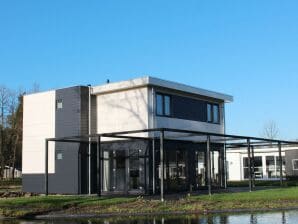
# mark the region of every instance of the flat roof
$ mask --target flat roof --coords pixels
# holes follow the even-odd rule
[[[202,96],[206,96],[211,98],[223,100],[225,102],[233,102],[233,96],[204,89],[183,84],[175,82],[165,80],[149,76],[144,76],[146,77],[142,77],[129,80],[111,83],[107,83],[105,84],[92,87],[92,94],[102,94],[111,92],[120,91],[141,87],[148,86],[153,86],[171,89],[189,93]]]

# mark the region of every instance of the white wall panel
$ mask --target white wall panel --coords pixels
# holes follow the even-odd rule
[[[45,139],[48,138],[55,137],[55,91],[47,91],[49,92],[38,93],[24,96],[23,123],[23,153],[22,172],[25,174],[36,174],[45,172]],[[54,147],[54,143],[49,143],[49,173],[54,173],[55,171],[54,159],[55,159]]]

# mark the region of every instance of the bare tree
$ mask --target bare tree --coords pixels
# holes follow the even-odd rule
[[[0,86],[0,178],[4,177],[3,176],[3,172],[5,167],[5,157],[4,159],[5,153],[4,155],[5,147],[5,135],[4,131],[6,127],[7,116],[9,111],[11,108],[10,104],[13,102],[12,97],[13,96],[11,90],[4,86]]]
[[[40,85],[36,82],[34,82],[31,91],[30,89],[30,93],[35,93],[40,92]]]
[[[275,121],[271,120],[272,121],[269,121],[264,125],[262,135],[264,138],[275,139],[278,137],[279,137],[280,132],[277,124]]]
[[[23,109],[23,95],[19,95],[18,97],[14,97],[10,106],[10,110],[8,118],[9,131],[8,132],[7,138],[10,144],[9,145],[9,150],[8,155],[9,153],[8,165],[12,168],[11,171],[11,176],[14,180],[14,176],[16,165],[20,166],[21,159],[22,141],[22,131]]]

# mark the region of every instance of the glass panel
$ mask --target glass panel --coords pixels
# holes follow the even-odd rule
[[[215,123],[219,123],[219,106],[215,104],[214,106],[213,104],[213,122]]]
[[[212,122],[212,105],[211,104],[207,104],[207,122]]]
[[[256,179],[260,179],[263,178],[263,173],[262,162],[262,158],[261,156],[257,156],[255,157],[254,158],[254,171],[255,177]],[[247,179],[249,178],[249,172],[248,161],[248,157],[244,157],[243,160],[243,166],[244,178]]]
[[[292,162],[293,166],[293,170],[298,170],[298,160],[297,159],[293,159]]]
[[[279,177],[280,175],[280,167],[279,162],[280,164],[279,156],[276,156],[276,176]],[[282,175],[285,176],[286,176],[285,167],[285,158],[286,157],[282,156]]]
[[[163,115],[163,96],[159,94],[157,94],[156,97],[156,114],[159,115]]]
[[[196,152],[197,160],[196,168],[197,172],[197,182],[198,186],[197,187],[201,186],[205,186],[206,182],[205,184],[205,176],[206,172],[205,167],[205,153],[203,152]]]
[[[103,191],[109,191],[110,189],[110,168],[109,153],[108,151],[104,151],[104,155],[102,156],[104,156],[103,165],[103,185],[102,187]]]
[[[130,189],[139,189],[140,185],[140,165],[139,150],[135,149],[130,149],[129,164],[129,179]]]
[[[244,179],[248,179],[249,177],[249,172],[248,167],[244,167]]]
[[[118,191],[123,191],[125,190],[126,180],[125,182],[126,177],[125,170],[125,151],[123,150],[116,150],[118,151],[113,151],[113,190]]]
[[[63,107],[63,103],[62,99],[60,99],[56,101],[56,108],[58,109],[62,109]]]
[[[254,158],[254,170],[255,178],[258,179],[262,179],[263,177],[263,171],[262,162],[262,158],[261,156],[257,156],[255,157]]]
[[[274,156],[266,156],[266,174],[268,178],[275,178],[276,176],[275,161],[275,160]]]
[[[248,158],[246,157],[244,158],[243,159],[243,167],[248,167]]]
[[[171,112],[171,101],[170,96],[164,96],[164,115],[169,116],[170,116]]]
[[[167,190],[171,191],[175,191],[184,190],[186,189],[186,151],[184,150],[166,150],[166,162],[165,166],[166,170],[166,175],[165,175]]]

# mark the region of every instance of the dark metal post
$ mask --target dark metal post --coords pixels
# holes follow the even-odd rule
[[[98,136],[97,139],[97,173],[96,171],[97,177],[97,195],[100,196],[101,196],[101,174],[100,176],[101,168],[100,166],[101,162],[101,136]]]
[[[49,141],[47,140],[45,140],[45,195],[48,195],[48,147],[49,143],[48,145]]]
[[[211,168],[212,172],[211,178],[212,182],[215,182],[215,173],[214,158],[214,151],[212,151],[211,154],[211,164],[212,170]]]
[[[255,165],[254,154],[254,148],[255,147],[251,146],[252,161],[252,187],[255,188],[255,168],[254,163]]]
[[[219,152],[219,170],[220,176],[219,174],[220,182],[220,187],[223,188],[225,187],[225,173],[224,168],[225,170],[224,165],[224,150],[221,149]]]
[[[247,146],[248,162],[248,167],[249,183],[249,190],[251,193],[252,189],[252,180],[251,176],[252,178],[251,171],[251,162],[250,147],[250,140],[248,137],[247,142]]]
[[[281,149],[282,151],[281,142],[278,142],[279,159],[280,176],[280,186],[283,186],[283,174],[282,167],[283,163],[282,158],[282,154]]]
[[[164,131],[161,131],[160,134],[160,165],[161,173],[160,188],[161,200],[163,203],[164,199]]]
[[[227,173],[228,166],[226,152],[226,142],[224,145],[224,154],[223,152],[224,156],[223,154],[224,159],[223,157],[224,167],[224,188],[227,189],[228,185],[227,187],[228,183],[227,184],[228,177]]]
[[[207,135],[207,172],[208,188],[208,192],[210,196],[211,194],[211,171],[210,156],[210,137],[211,136]]]
[[[152,181],[152,183],[153,187],[152,185],[153,189],[152,187],[153,192],[152,192],[154,196],[155,194],[155,190],[156,188],[155,183],[156,185],[155,176],[156,178],[155,169],[156,169],[155,166],[156,165],[155,162],[155,141],[154,137],[155,137],[154,135],[152,142],[152,178],[153,176]],[[154,134],[155,136],[155,133]]]

